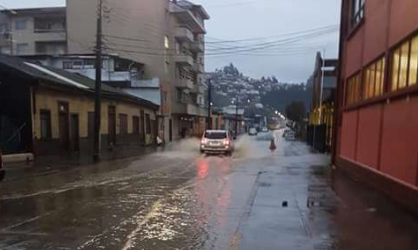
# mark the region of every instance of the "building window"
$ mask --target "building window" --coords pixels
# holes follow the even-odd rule
[[[91,69],[95,68],[95,60],[93,59],[85,59],[84,62],[84,67],[82,68],[87,69]]]
[[[28,44],[24,43],[20,44],[17,44],[16,47],[16,52],[18,55],[22,55],[26,53],[27,52]]]
[[[10,55],[11,54],[10,47],[6,46],[2,47],[0,47],[0,53],[3,54]]]
[[[18,30],[26,30],[27,22],[26,20],[19,20],[15,22],[15,29]]]
[[[360,100],[360,82],[361,78],[359,73],[357,74],[349,79],[348,79],[347,83],[346,94],[346,104],[349,105],[354,103]]]
[[[183,98],[183,91],[181,89],[177,89],[177,98],[180,102]]]
[[[73,63],[70,61],[64,61],[62,62],[63,64],[63,69],[67,70],[68,69],[72,69],[73,67]]]
[[[51,137],[51,112],[48,110],[41,110],[40,113],[40,138],[43,139],[50,139]]]
[[[9,25],[5,23],[1,23],[0,26],[0,33],[3,35],[5,35],[9,33]]]
[[[166,36],[164,38],[164,46],[167,51],[170,47],[169,42],[169,38],[170,37]]]
[[[385,66],[385,60],[386,59],[382,58],[376,62],[366,68],[363,72],[364,72],[363,79],[363,99],[367,99],[375,97],[382,95],[384,90]]]
[[[367,0],[352,0],[352,26],[354,26],[358,24],[364,17],[365,5],[365,1]]]
[[[140,134],[140,118],[137,116],[133,116],[132,121],[133,122],[132,126],[133,130],[133,134],[137,134],[136,135]]]
[[[418,72],[418,35],[412,39],[404,43],[394,50],[392,54],[391,80],[391,90],[396,91],[404,88],[413,86],[417,84]]]
[[[128,72],[133,64],[130,61],[126,60],[115,60],[114,64],[114,71],[119,72]]]
[[[64,61],[62,62],[63,66],[63,69],[82,69],[83,67],[83,61],[79,60],[75,61]]]

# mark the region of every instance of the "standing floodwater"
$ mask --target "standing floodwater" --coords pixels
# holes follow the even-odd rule
[[[41,174],[4,182],[0,190],[0,248],[6,250],[59,249],[144,249],[148,250],[191,249],[355,249],[365,250],[374,249],[417,249],[418,219],[400,209],[385,198],[338,174],[331,178],[327,156],[312,154],[304,144],[297,142],[286,142],[281,136],[281,130],[271,133],[262,133],[255,137],[243,136],[236,141],[236,151],[232,156],[202,155],[199,151],[199,140],[191,139],[174,144],[163,151],[137,159],[129,159]],[[278,148],[273,153],[268,149],[270,141],[274,136]],[[370,223],[380,225],[378,230],[364,231]],[[356,236],[360,230],[363,237]]]

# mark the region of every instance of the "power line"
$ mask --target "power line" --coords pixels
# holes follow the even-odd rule
[[[323,30],[297,36],[293,37],[289,37],[285,39],[271,40],[273,41],[259,43],[255,43],[246,45],[234,46],[227,46],[215,48],[218,50],[226,50],[237,49],[255,46],[260,46],[274,44],[285,42],[295,39],[306,38],[323,34],[331,33],[336,31],[339,29],[326,29],[328,30]]]
[[[146,42],[151,43],[151,41],[143,39],[139,39],[126,37],[117,36],[111,35],[103,34],[104,37],[108,37],[116,39],[131,41],[142,42]]]
[[[216,55],[221,53],[224,54],[237,53],[251,51],[268,51],[267,49],[273,50],[274,48],[279,49],[282,45],[282,49],[291,49],[296,47],[283,47],[285,46],[301,40],[319,36],[322,35],[327,34],[332,32],[332,30],[328,31],[322,31],[290,38],[261,43],[256,44],[252,44],[244,46],[240,46],[217,48],[207,49],[207,51],[212,52],[206,55]],[[108,43],[117,46],[123,46],[145,50],[168,51],[177,51],[170,49],[165,49],[153,47],[147,47],[136,45],[121,44],[119,43],[109,41]],[[152,43],[148,40],[119,36],[109,35],[103,34],[104,38],[112,38],[120,40],[139,42],[143,42]],[[300,45],[296,45],[297,49],[298,48],[305,45]],[[130,51],[145,53],[145,52],[131,50]]]
[[[340,26],[338,25],[327,25],[329,26],[325,26],[307,30],[294,32],[277,35],[265,37],[248,38],[244,39],[232,40],[228,40],[210,37],[211,36],[206,36],[206,38],[214,40],[218,40],[213,42],[207,41],[206,44],[216,44],[229,43],[244,42],[251,41],[264,40],[268,39],[281,37],[285,36],[294,35],[312,32],[323,30],[326,30],[332,28],[337,28]]]
[[[329,34],[329,32],[322,32],[320,33],[307,35],[289,39],[275,41],[267,43],[248,46],[238,46],[234,48],[223,48],[218,50],[211,54],[215,54],[223,53],[227,54],[234,53],[244,52],[256,50],[262,50],[268,48],[272,48],[285,44],[289,44],[302,40],[314,37],[320,36],[325,34]]]

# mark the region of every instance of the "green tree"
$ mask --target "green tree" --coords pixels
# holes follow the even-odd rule
[[[305,105],[303,102],[299,101],[295,101],[288,105],[285,110],[287,118],[293,121],[298,122],[302,122],[306,115],[306,110]]]

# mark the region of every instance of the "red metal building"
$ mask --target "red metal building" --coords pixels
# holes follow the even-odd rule
[[[339,80],[337,88],[338,97],[336,119],[337,126],[333,154],[333,162],[337,168],[344,170],[380,189],[399,201],[418,212],[418,45],[418,0],[342,0],[341,23],[340,64]]]

